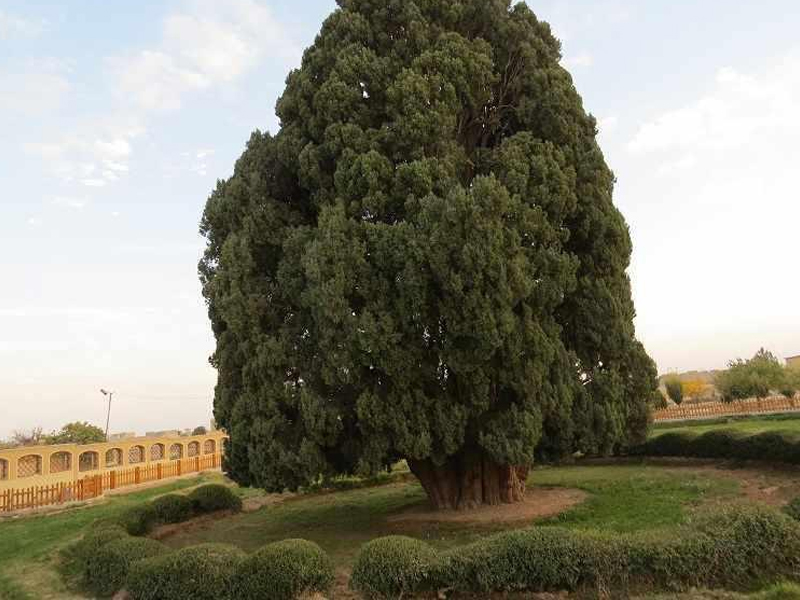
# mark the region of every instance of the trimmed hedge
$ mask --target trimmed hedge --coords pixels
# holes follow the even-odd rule
[[[368,598],[395,598],[421,591],[430,587],[436,579],[433,575],[436,568],[437,555],[434,549],[423,541],[403,536],[390,536],[373,540],[363,546],[356,559],[352,571],[350,583],[352,588]]]
[[[118,517],[117,521],[130,535],[137,536],[142,536],[147,534],[155,527],[159,520],[158,514],[152,503],[146,503],[134,506],[126,510]]]
[[[188,495],[198,513],[206,513],[224,510],[232,510],[237,512],[242,509],[242,500],[229,487],[219,484],[207,484],[196,488]]]
[[[88,589],[98,596],[111,596],[122,588],[131,567],[134,563],[149,558],[165,554],[169,550],[162,544],[152,539],[127,536],[102,546],[90,560],[86,561],[86,565],[84,583]]]
[[[233,583],[234,597],[238,600],[260,600],[266,598],[273,600],[291,600],[306,592],[324,592],[329,589],[335,578],[334,564],[330,557],[316,543],[299,539],[291,539],[267,545],[248,557],[238,569]]]
[[[94,556],[101,547],[111,542],[129,537],[127,531],[119,525],[105,522],[101,525],[93,525],[85,532],[82,538],[68,549],[69,555],[79,561],[83,561]]]
[[[375,598],[396,598],[402,593],[425,589],[450,588],[460,592],[480,594],[511,591],[587,593],[615,597],[656,590],[677,591],[698,587],[744,588],[754,584],[794,577],[800,567],[800,525],[784,514],[767,508],[745,506],[731,508],[697,520],[667,537],[653,533],[618,535],[576,531],[555,527],[537,527],[494,535],[469,545],[438,555],[423,542],[396,542],[408,538],[384,538],[365,545],[358,556],[351,581],[365,596]],[[404,548],[413,548],[408,557]]]
[[[169,494],[155,498],[152,502],[154,508],[159,522],[169,524],[182,522],[191,518],[194,514],[194,505],[191,499],[185,495],[175,494]]]
[[[713,430],[700,435],[686,432],[669,432],[652,438],[639,447],[633,449],[632,454],[648,456],[664,456],[753,460],[800,464],[800,439],[776,432],[764,432],[747,436],[731,430]]]
[[[203,544],[182,549],[170,554],[147,559],[133,564],[128,575],[125,587],[134,600],[230,600],[234,598],[232,591],[233,577],[247,556],[243,551],[234,546],[223,544]]]

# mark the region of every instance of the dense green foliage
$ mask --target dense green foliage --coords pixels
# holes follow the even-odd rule
[[[800,440],[794,435],[790,435],[775,431],[769,431],[748,435],[730,430],[714,430],[699,435],[689,431],[668,432],[653,437],[644,444],[631,450],[632,454],[651,456],[672,456],[751,460],[800,464]]]
[[[792,397],[797,388],[797,374],[783,365],[780,360],[771,353],[762,348],[749,360],[737,359],[728,363],[728,369],[718,374],[715,379],[715,385],[725,402],[730,402],[736,400],[750,398],[764,398],[775,392],[785,392]]]
[[[681,380],[676,376],[670,376],[665,379],[664,384],[668,397],[675,403],[679,405],[682,403],[683,397],[683,389]]]
[[[389,536],[371,541],[362,547],[355,561],[352,572],[350,586],[367,598],[398,598],[418,592],[431,584],[431,576],[436,566],[437,556],[434,550],[426,542],[405,536]]]
[[[785,511],[788,515],[796,520],[800,521],[800,497],[797,497],[787,504]]]
[[[335,577],[334,566],[330,557],[315,543],[299,539],[291,539],[270,544],[249,556],[237,570],[233,583],[233,597],[237,600],[260,600],[266,598],[273,600],[292,600],[305,593],[324,592],[332,585]]]
[[[155,510],[157,516],[157,520],[162,523],[177,523],[185,521],[191,518],[194,512],[194,504],[192,500],[185,495],[179,494],[168,494],[156,498],[152,501],[152,505]]]
[[[237,512],[242,509],[242,500],[229,487],[219,484],[208,484],[195,488],[188,496],[196,512],[201,513],[206,513],[224,510],[232,510]]]
[[[153,503],[144,503],[130,507],[118,516],[116,520],[130,535],[137,536],[147,535],[159,522],[159,516]]]
[[[417,585],[482,594],[507,591],[558,592],[565,591],[592,592],[609,597],[626,597],[629,593],[658,590],[683,590],[699,586],[735,588],[793,576],[800,565],[800,524],[773,510],[753,507],[736,507],[699,519],[679,532],[617,536],[552,527],[538,527],[498,534],[436,556],[432,548],[427,547],[426,557],[433,555],[435,565]],[[418,570],[417,562],[409,562],[409,572],[403,572],[401,564],[389,574],[377,570],[365,572],[367,583],[371,575],[383,587],[384,593],[374,593],[374,597],[395,598],[405,577],[416,577]],[[375,540],[361,551],[366,553]]]
[[[58,431],[52,433],[44,437],[45,444],[86,444],[98,442],[104,442],[106,439],[104,430],[87,422],[73,422],[65,425]]]
[[[85,561],[85,575],[84,584],[92,592],[98,596],[111,596],[122,588],[132,565],[141,560],[165,554],[168,549],[162,544],[152,539],[127,536],[104,545],[97,550],[95,554]]]
[[[211,361],[218,371],[214,417],[230,434],[225,467],[237,482],[274,491],[293,490],[335,473],[373,473],[402,457],[456,470],[470,459],[503,465],[530,465],[535,455],[560,456],[573,451],[608,453],[644,439],[655,376],[654,365],[635,336],[628,268],[632,249],[628,227],[612,201],[614,178],[596,142],[597,121],[586,113],[569,74],[560,64],[560,44],[525,4],[501,0],[339,0],[340,7],[328,18],[276,106],[282,127],[276,136],[254,132],[230,179],[220,182],[208,200],[201,227],[208,245],[199,269],[217,346]]]
[[[130,570],[125,586],[134,600],[232,600],[232,580],[237,569],[247,555],[236,547],[222,544],[203,544],[182,549],[173,553],[148,559],[134,563]]]

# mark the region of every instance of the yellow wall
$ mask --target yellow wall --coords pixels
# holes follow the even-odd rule
[[[800,369],[800,356],[796,356],[787,359],[787,366],[791,368]]]
[[[160,437],[140,437],[108,442],[81,445],[71,444],[24,447],[0,450],[0,491],[12,488],[24,488],[73,481],[86,476],[151,464],[167,463],[172,460],[170,453],[171,447],[180,448],[180,458],[191,457],[190,450],[199,449],[199,456],[222,451],[222,442],[227,436],[223,431],[215,431],[198,436]],[[41,461],[41,474],[24,477],[20,476],[20,461],[26,456],[38,456]],[[70,456],[69,469],[61,472],[51,472],[51,463],[56,466],[53,456],[64,452]],[[97,468],[81,470],[80,456],[96,452]],[[107,464],[108,452],[115,449],[120,450],[123,456],[119,465]],[[144,459],[137,463],[130,462],[130,450],[136,447],[144,448]],[[151,450],[159,444],[163,446],[163,457],[157,460],[151,457]],[[213,441],[213,451],[210,447]]]

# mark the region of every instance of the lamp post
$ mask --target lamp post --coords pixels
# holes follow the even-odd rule
[[[110,416],[111,403],[114,392],[105,390],[104,388],[100,390],[103,395],[108,397],[108,404],[107,419],[105,433],[105,438],[108,442],[108,435]]]

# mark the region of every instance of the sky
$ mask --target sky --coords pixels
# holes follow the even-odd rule
[[[97,0],[0,0],[0,437],[38,425],[49,431],[76,419],[104,425],[107,409],[100,387],[115,390],[111,431],[136,431],[191,427],[210,420],[215,372],[207,363],[214,345],[195,269],[204,245],[197,228],[205,202],[217,179],[228,177],[252,129],[278,131],[273,108],[286,78],[335,6],[334,0],[178,0],[114,3]],[[601,128],[600,143],[618,179],[615,200],[630,225],[635,246],[631,274],[637,311],[637,332],[661,371],[722,368],[730,358],[751,356],[762,345],[781,356],[800,354],[800,284],[798,255],[800,135],[800,12],[794,0],[763,0],[759,3],[718,0],[530,0],[531,9],[551,24],[563,44],[564,64]]]

